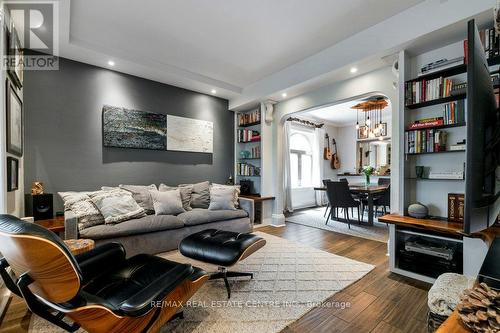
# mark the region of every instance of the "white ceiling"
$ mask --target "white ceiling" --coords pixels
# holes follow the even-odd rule
[[[300,117],[303,117],[307,119],[324,122],[331,125],[341,127],[355,125],[357,120],[357,111],[351,108],[351,107],[361,102],[366,101],[366,99],[362,100],[353,100],[317,109],[300,114]],[[387,122],[391,117],[392,110],[390,104],[382,112],[383,121]],[[360,118],[363,113],[360,112]],[[361,117],[359,121],[361,122]]]
[[[67,35],[69,43],[61,45],[61,56],[106,66],[106,57],[115,59],[117,71],[123,69],[136,74],[142,71],[146,77],[200,91],[209,92],[211,88],[220,88],[220,96],[228,98],[241,93],[245,87],[327,48],[350,36],[423,1],[419,0],[263,0],[170,0],[166,1],[154,0],[133,1],[129,0],[71,0],[70,19],[61,24],[62,36]],[[63,7],[70,1],[63,1]]]

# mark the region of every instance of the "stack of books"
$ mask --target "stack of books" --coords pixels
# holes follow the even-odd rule
[[[256,146],[251,148],[251,153],[249,158],[253,158],[253,159],[262,157],[261,156],[261,149],[260,145]]]
[[[493,27],[492,28],[484,29],[479,31],[481,41],[483,45],[487,59],[500,55],[500,49],[499,36]],[[464,42],[464,49],[465,63],[467,63],[468,53],[467,55],[468,49],[468,43],[467,38]]]
[[[260,110],[256,110],[251,112],[239,113],[238,116],[238,126],[243,126],[251,124],[255,124],[260,122],[261,116]]]
[[[449,68],[464,64],[464,57],[458,57],[449,60],[445,58],[439,60],[426,65],[422,67],[419,76],[428,74]]]
[[[422,80],[418,81],[406,82],[405,87],[405,104],[408,105],[419,103],[446,97],[450,96],[453,84],[453,81],[450,79],[441,77],[431,80]]]
[[[238,141],[240,143],[251,142],[255,142],[260,141],[261,137],[259,132],[258,131],[248,130],[241,130],[241,129],[237,131]]]
[[[237,174],[240,176],[260,176],[260,168],[248,163],[237,163]]]
[[[466,115],[466,105],[465,100],[456,101],[444,104],[444,124],[449,125],[454,124],[465,123]]]
[[[431,129],[421,130],[409,131],[405,133],[405,153],[410,154],[429,153],[442,151],[446,151],[447,132],[439,130]]]

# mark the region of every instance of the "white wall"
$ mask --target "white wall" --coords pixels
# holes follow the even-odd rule
[[[357,133],[355,125],[348,125],[350,126],[338,127],[337,145],[339,150],[339,156],[341,164],[340,172],[338,173],[343,173],[347,172],[352,173],[356,173],[356,153]]]
[[[282,147],[283,139],[283,124],[287,116],[294,113],[298,113],[320,107],[338,103],[360,97],[364,97],[372,94],[377,93],[387,96],[392,106],[392,120],[393,124],[391,132],[391,137],[399,137],[395,133],[399,133],[399,114],[398,91],[393,88],[393,82],[395,78],[389,66],[351,79],[326,86],[316,90],[282,102],[275,105],[275,112],[273,126],[273,145],[274,149],[273,158],[275,162],[273,164],[276,201],[273,214],[273,225],[284,225],[283,204],[283,190],[284,186],[283,171],[283,151]],[[396,199],[399,195],[399,184],[397,180],[399,176],[399,141],[394,139],[393,146],[393,172],[391,176],[392,182],[391,200],[395,203],[391,209],[394,212],[399,212],[399,207],[398,200]]]

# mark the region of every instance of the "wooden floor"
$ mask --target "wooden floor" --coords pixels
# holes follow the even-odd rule
[[[312,247],[356,260],[372,264],[376,266],[374,270],[355,283],[333,296],[331,300],[351,303],[349,308],[339,309],[325,307],[313,309],[301,318],[284,329],[282,333],[313,333],[354,332],[392,333],[401,332],[407,333],[426,332],[427,293],[430,285],[392,274],[388,270],[387,244],[290,223],[285,227],[281,228],[265,227],[258,230],[277,236],[302,243]],[[30,316],[22,302],[14,296],[7,313],[0,324],[0,333],[27,332]]]

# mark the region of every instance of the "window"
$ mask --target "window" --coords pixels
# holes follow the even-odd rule
[[[299,131],[292,131],[290,138],[290,162],[291,182],[292,188],[312,187],[313,160],[312,149],[312,139],[313,134]]]

